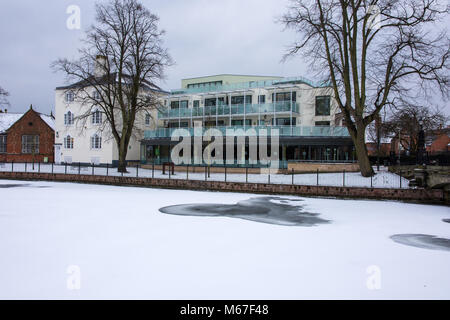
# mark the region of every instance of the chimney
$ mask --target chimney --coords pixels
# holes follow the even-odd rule
[[[99,77],[103,76],[107,74],[107,57],[102,55],[97,55],[96,58],[94,74],[95,77]]]

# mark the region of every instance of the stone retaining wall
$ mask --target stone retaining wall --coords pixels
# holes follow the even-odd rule
[[[13,172],[0,172],[0,179],[35,180],[88,183],[125,186],[135,186],[180,189],[199,190],[208,190],[212,191],[275,194],[282,194],[300,196],[335,197],[340,198],[357,198],[410,201],[425,203],[450,204],[449,194],[442,190],[420,189],[398,189],[376,188],[341,187],[323,186],[310,186],[279,184],[249,183],[192,180],[144,178],[113,176],[65,174],[37,173]]]
[[[343,172],[344,169],[347,172],[356,172],[360,171],[358,163],[329,163],[307,162],[288,162],[288,172],[292,172],[293,169],[295,173],[300,173],[317,172],[318,169],[321,173],[330,172]]]

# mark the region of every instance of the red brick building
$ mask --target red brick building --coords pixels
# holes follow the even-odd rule
[[[450,126],[447,127],[443,129],[437,130],[431,135],[431,136],[428,142],[427,143],[426,150],[431,153],[443,153],[448,152],[450,151],[449,147],[450,141]]]
[[[0,162],[46,162],[54,162],[54,118],[37,112],[31,108],[24,114],[2,112],[0,109]]]

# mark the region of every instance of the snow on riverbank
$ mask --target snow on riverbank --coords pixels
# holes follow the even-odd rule
[[[319,181],[317,181],[317,174],[294,174],[294,184],[299,185],[343,186],[354,187],[395,188],[408,188],[408,180],[386,170],[381,170],[372,178],[362,177],[359,172],[319,173]],[[40,167],[36,164],[32,167],[30,163],[26,165],[26,169],[24,163],[2,163],[0,166],[0,171],[37,172],[39,171],[48,173],[52,172],[52,167],[50,164],[41,164]],[[78,168],[77,164],[67,166],[67,174],[80,174],[111,175],[120,176],[116,168],[111,168],[95,167],[93,171],[91,167],[84,167]],[[170,179],[184,179],[188,178],[192,180],[205,180],[205,176],[204,172],[186,174],[186,172],[175,172],[175,175],[171,175]],[[292,175],[288,174],[274,174],[273,171],[270,175],[270,183],[277,184],[292,184]],[[151,169],[145,169],[139,168],[137,173],[139,177],[169,178],[168,174],[163,175],[161,170],[155,170],[153,174]],[[269,183],[268,173],[261,174],[248,174],[248,182],[253,183]],[[233,174],[227,173],[227,181],[232,182],[245,182],[246,178],[245,174]],[[215,181],[225,181],[224,173],[211,173],[208,180]],[[53,173],[65,173],[66,169],[64,165],[55,165],[53,168]],[[128,171],[124,176],[136,177],[136,167],[128,167]]]
[[[297,205],[330,222],[313,226],[283,226],[218,216],[199,217],[164,214],[158,210],[167,206],[200,203],[233,204],[260,195],[211,192],[203,192],[42,182],[0,180],[0,299],[33,298],[91,299],[96,298],[203,299],[300,299],[304,298],[413,299],[450,299],[450,251],[424,249],[394,242],[390,237],[396,234],[427,234],[450,239],[450,225],[442,220],[450,218],[448,207],[381,201],[343,200],[291,197],[281,197],[286,199],[303,200],[282,202]],[[80,280],[80,289],[70,290],[66,285],[76,277]]]

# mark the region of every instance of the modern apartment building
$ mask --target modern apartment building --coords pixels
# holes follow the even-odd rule
[[[332,90],[329,86],[315,83],[305,78],[300,77],[290,78],[263,76],[237,75],[220,75],[183,79],[181,89],[173,90],[165,98],[165,106],[157,115],[157,128],[146,130],[144,138],[141,142],[141,163],[158,163],[170,160],[171,150],[179,141],[172,141],[171,136],[177,128],[186,128],[194,137],[194,127],[201,125],[204,135],[209,127],[218,129],[226,136],[227,129],[240,129],[244,132],[249,129],[254,129],[257,135],[263,128],[270,134],[271,130],[277,129],[279,133],[279,158],[282,162],[282,166],[286,166],[287,161],[306,161],[339,162],[351,161],[355,160],[353,144],[347,130],[342,124],[342,117],[333,98]],[[248,144],[245,151],[246,160],[248,160]],[[232,165],[239,165],[237,161]],[[204,142],[205,147],[209,142]]]

